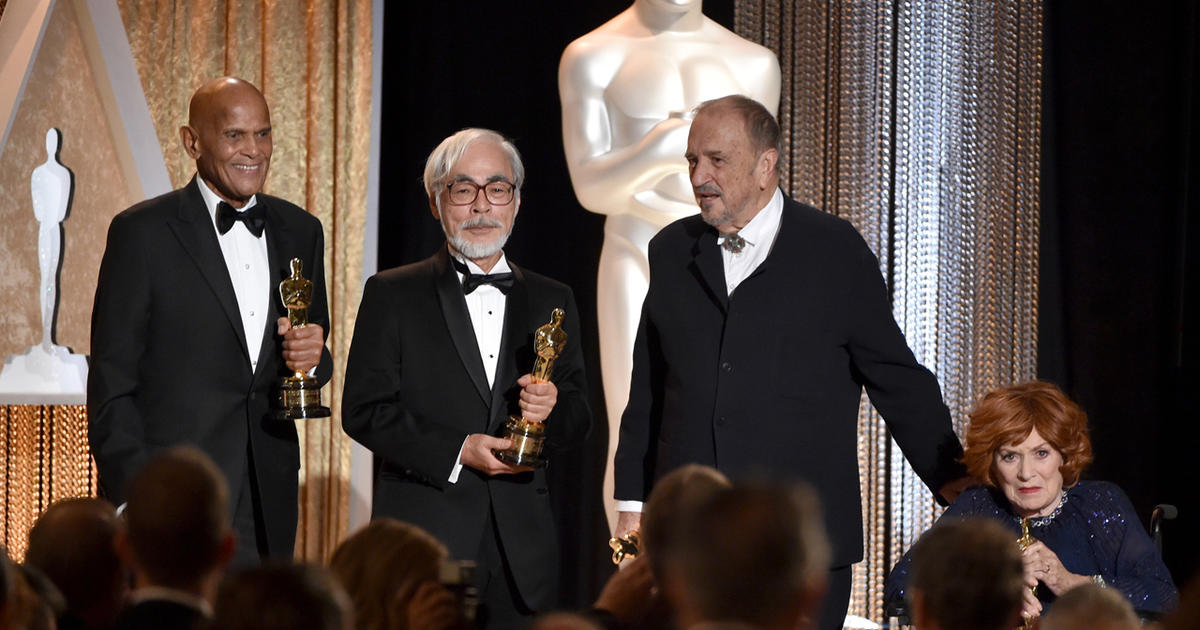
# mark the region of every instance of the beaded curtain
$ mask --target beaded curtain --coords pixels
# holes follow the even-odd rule
[[[850,220],[876,253],[892,293],[894,314],[918,360],[936,374],[960,436],[970,405],[991,388],[1035,377],[1036,349],[1042,42],[1042,7],[1036,0],[919,2],[872,0],[851,3],[814,0],[736,0],[735,31],[775,51],[784,74],[779,117],[784,137],[784,189],[797,199]],[[882,583],[889,568],[940,513],[928,489],[917,479],[864,395],[859,414],[859,469],[863,494],[865,559],[855,566],[849,614],[882,622]]]

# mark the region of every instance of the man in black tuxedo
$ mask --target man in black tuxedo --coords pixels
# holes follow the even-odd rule
[[[378,273],[366,283],[348,359],[343,402],[343,426],[348,434],[374,452],[378,459],[373,514],[414,523],[441,539],[455,558],[477,561],[484,628],[523,627],[532,612],[556,606],[557,550],[545,469],[513,467],[493,455],[511,444],[499,436],[510,413],[521,413],[526,420],[545,422],[547,442],[565,445],[582,439],[589,424],[577,310],[569,287],[511,264],[502,252],[519,207],[524,170],[516,147],[494,131],[468,128],[444,140],[429,156],[423,177],[432,213],[443,227],[448,243],[427,260]],[[535,382],[527,372],[534,365],[533,335],[557,307],[564,310],[568,342],[554,364],[551,382]]]
[[[700,105],[690,129],[686,156],[700,214],[668,225],[650,242],[650,283],[636,337],[630,399],[622,419],[614,472],[619,513],[617,536],[639,525],[641,502],[659,477],[691,461],[712,466],[734,478],[764,474],[784,481],[805,480],[817,488],[833,546],[830,581],[821,627],[841,628],[850,590],[850,565],[863,557],[856,432],[859,400],[863,386],[919,476],[948,500],[964,483],[964,470],[955,460],[962,453],[935,377],[917,363],[894,320],[875,256],[849,223],[786,198],[778,188],[779,125],[762,105],[744,96],[730,96]]]
[[[92,318],[92,350],[88,389],[89,441],[99,469],[102,492],[116,504],[123,503],[129,478],[155,451],[174,444],[194,444],[214,459],[231,486],[239,564],[255,564],[260,556],[292,557],[296,530],[299,453],[295,423],[268,417],[274,386],[279,377],[315,368],[322,383],[331,375],[332,363],[323,341],[328,319],[323,269],[323,236],[320,221],[295,205],[261,193],[272,154],[271,122],[264,97],[252,84],[226,76],[204,84],[191,99],[188,124],[180,129],[184,148],[196,162],[197,174],[186,187],[136,205],[113,218],[100,271]],[[311,326],[290,328],[277,288],[293,258],[300,258],[314,289],[308,313]]]

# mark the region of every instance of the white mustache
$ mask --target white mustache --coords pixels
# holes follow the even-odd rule
[[[464,221],[458,226],[460,230],[480,227],[497,228],[502,228],[503,224],[498,220],[491,218],[482,216],[478,216]]]

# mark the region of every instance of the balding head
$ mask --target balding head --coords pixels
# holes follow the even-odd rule
[[[180,128],[181,140],[189,156],[196,161],[197,173],[216,195],[236,208],[243,207],[251,197],[262,190],[268,171],[273,146],[269,111],[264,96],[251,83],[232,77],[222,77],[208,81],[195,92],[190,103],[188,124]]]

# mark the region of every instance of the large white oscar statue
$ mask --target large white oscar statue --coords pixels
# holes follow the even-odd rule
[[[775,114],[779,103],[781,74],[776,56],[766,48],[741,38],[702,14],[702,0],[636,0],[632,6],[601,26],[571,43],[563,53],[559,70],[559,87],[562,106],[564,147],[574,190],[584,208],[607,216],[598,274],[598,304],[600,355],[610,437],[604,491],[610,527],[615,524],[612,463],[617,444],[619,421],[628,399],[633,342],[648,283],[647,242],[671,221],[699,212],[691,189],[685,153],[692,109],[704,101],[732,94],[743,94],[761,102]]]
[[[72,185],[70,171],[56,160],[60,137],[57,129],[51,128],[46,133],[47,160],[32,171],[31,188],[34,213],[39,224],[38,253],[40,276],[39,294],[42,330],[41,342],[33,346],[23,354],[8,357],[0,374],[0,402],[7,404],[84,404],[88,362],[84,356],[72,353],[68,348],[54,344],[52,334],[57,300],[58,276],[62,245],[62,221],[66,218]]]

